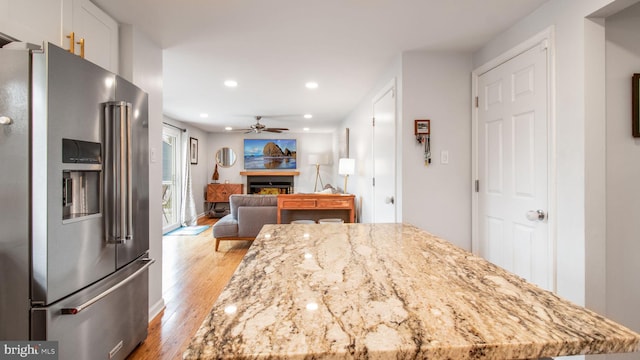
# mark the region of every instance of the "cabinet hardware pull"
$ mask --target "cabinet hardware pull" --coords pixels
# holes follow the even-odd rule
[[[68,50],[70,53],[75,54],[75,34],[74,32],[70,32],[70,34],[65,37],[69,39],[70,39],[70,47]]]
[[[82,38],[76,43],[80,45],[80,57],[84,59],[85,57],[85,40],[86,39]]]

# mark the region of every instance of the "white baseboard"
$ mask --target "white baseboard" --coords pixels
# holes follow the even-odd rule
[[[159,300],[149,308],[149,322],[150,322],[158,315],[163,311],[165,307],[165,303],[163,298]]]

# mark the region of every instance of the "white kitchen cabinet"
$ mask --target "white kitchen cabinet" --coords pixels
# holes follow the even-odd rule
[[[84,39],[84,54],[85,58],[114,73],[118,73],[118,23],[112,18],[88,0],[73,0],[73,15],[72,28],[75,34],[75,39],[77,43]],[[81,45],[76,44],[76,54],[80,54]]]
[[[68,40],[63,43],[64,35],[63,35],[65,19],[70,19],[72,14],[72,4],[73,0],[0,0],[0,32],[11,37],[19,40],[36,44],[40,44],[44,41],[51,42],[68,49]]]
[[[81,55],[81,46],[78,42],[84,41],[84,54],[85,58],[113,72],[118,73],[118,23],[95,5],[88,0],[0,0],[0,32],[18,40],[38,44],[47,41],[55,44],[65,49],[70,49],[71,43],[69,37],[70,33],[74,32],[74,51],[75,55]]]

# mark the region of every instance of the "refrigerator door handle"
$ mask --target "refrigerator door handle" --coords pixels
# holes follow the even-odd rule
[[[65,308],[61,309],[61,314],[66,315],[74,315],[79,313],[117,290],[131,281],[143,272],[147,270],[156,260],[148,258],[143,258],[138,261],[145,264],[142,267],[121,281],[117,284],[113,286],[96,296],[82,304],[74,307]]]
[[[124,118],[125,124],[125,145],[126,163],[123,170],[125,171],[126,191],[126,202],[122,205],[126,206],[126,217],[124,225],[126,225],[125,240],[128,241],[133,240],[133,205],[132,182],[132,157],[131,134],[131,127],[132,123],[131,119],[132,109],[132,105],[128,102],[124,109],[126,113]]]
[[[105,154],[105,227],[108,244],[123,244],[133,239],[133,222],[131,154],[131,104],[124,102],[110,102],[105,104],[104,134]]]

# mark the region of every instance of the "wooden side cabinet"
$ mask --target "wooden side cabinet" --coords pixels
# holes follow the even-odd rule
[[[324,213],[330,211],[335,211],[346,212],[346,222],[354,223],[355,217],[355,195],[351,194],[280,194],[277,198],[277,223],[282,224],[282,211],[294,211],[317,212]]]
[[[243,194],[243,184],[225,184],[207,184],[207,202],[215,203],[218,202],[229,202],[229,196],[233,194]]]
[[[227,205],[219,207],[217,203],[228,203],[230,195],[237,194],[243,194],[243,184],[230,184],[225,183],[221,184],[208,184],[207,186],[206,201],[210,204],[209,211],[209,217],[221,217],[227,214],[229,209]]]

